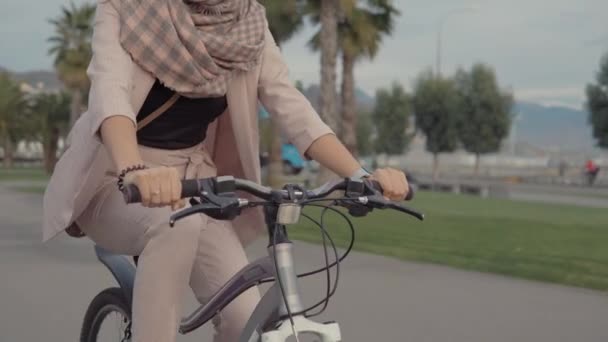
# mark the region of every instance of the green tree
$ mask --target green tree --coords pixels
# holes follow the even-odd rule
[[[458,95],[453,80],[439,77],[435,75],[430,71],[425,71],[420,75],[415,83],[413,98],[413,107],[417,129],[421,131],[426,137],[426,150],[433,154],[433,181],[437,181],[439,166],[439,153],[453,152],[456,149],[458,141],[457,125],[458,115]]]
[[[2,146],[4,154],[4,166],[8,168],[13,167],[14,152],[16,144],[23,135],[23,116],[25,109],[25,102],[23,94],[17,82],[12,79],[8,73],[0,73],[0,137],[2,141]]]
[[[496,152],[500,149],[502,141],[509,133],[511,122],[511,111],[514,103],[512,94],[500,89],[494,70],[490,67],[483,64],[475,64],[469,73],[461,69],[456,73],[455,80],[459,98],[459,111],[458,130],[459,140],[466,151],[475,154],[475,175],[479,173],[480,155]]]
[[[72,2],[69,7],[62,7],[62,12],[60,16],[49,21],[54,26],[54,34],[47,40],[52,44],[48,53],[54,57],[54,65],[60,79],[71,95],[70,126],[74,123],[83,110],[85,100],[90,84],[86,71],[92,55],[91,45],[93,29],[93,21],[96,5],[87,3],[77,6]]]
[[[41,142],[43,147],[43,158],[45,171],[50,175],[53,171],[57,160],[57,156],[59,139],[66,134],[69,127],[70,113],[70,96],[66,93],[40,93],[31,98],[28,113],[31,130],[30,139]]]
[[[381,89],[376,92],[376,103],[372,115],[373,120],[375,123],[377,136],[375,142],[375,151],[378,153],[395,154],[402,154],[412,138],[407,134],[411,109],[410,99],[401,85],[395,82],[390,89]]]
[[[356,136],[357,119],[354,70],[357,62],[363,58],[373,59],[379,50],[383,37],[392,33],[395,17],[400,13],[392,4],[392,0],[368,0],[359,2],[345,14],[338,24],[338,48],[342,58],[341,112],[341,120],[340,135],[345,145],[354,155],[358,155]],[[311,40],[310,45],[316,51],[321,48],[320,39],[321,32],[318,32]]]
[[[608,53],[600,60],[600,68],[596,77],[596,83],[588,84],[586,88],[587,102],[587,106],[589,113],[589,121],[593,130],[593,136],[597,142],[597,145],[602,148],[608,148]]]
[[[306,3],[305,0],[262,0],[261,3],[266,7],[266,16],[269,23],[269,30],[278,44],[282,44],[292,38],[295,33],[302,28]]]
[[[372,136],[373,132],[373,121],[371,117],[371,113],[358,113],[358,118],[357,122],[356,135],[357,149],[360,155],[366,156],[372,153],[374,148]]]
[[[269,23],[269,28],[275,40],[279,46],[290,39],[303,25],[304,0],[264,0],[260,2],[265,6],[267,19]],[[271,187],[278,187],[282,185],[282,178],[283,166],[281,152],[282,141],[280,129],[275,121],[270,119],[270,127],[264,127],[265,131],[270,133],[269,139],[266,139],[269,147],[269,156],[268,177],[266,181]]]

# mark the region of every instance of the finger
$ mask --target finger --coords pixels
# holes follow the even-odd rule
[[[160,196],[160,202],[161,206],[171,205],[172,201],[171,202],[172,197],[172,179],[171,174],[169,168],[164,168],[160,174],[159,180]]]
[[[395,196],[394,200],[396,201],[400,201],[404,199],[407,191],[407,187],[405,177],[403,173],[401,171],[397,170],[393,170],[393,183],[395,187]]]
[[[383,190],[383,194],[386,199],[390,199],[391,196],[392,186],[391,182],[390,177],[387,170],[381,169],[382,170],[377,170],[374,174],[381,186]]]
[[[400,171],[393,169],[388,169],[391,185],[390,198],[394,201],[398,201],[403,199],[403,192],[406,190],[401,179]]]
[[[180,205],[181,195],[181,183],[178,172],[175,168],[171,168],[171,172],[170,170],[171,175],[170,179],[171,183],[171,204],[172,208],[174,211],[180,208],[179,203]]]
[[[402,181],[401,176],[397,170],[393,169],[387,169],[388,177],[391,183],[391,188],[387,194],[390,199],[394,201],[402,199],[402,194],[404,191],[404,186]]]
[[[178,171],[174,168],[171,169],[172,177],[171,176],[172,184],[172,201],[177,204],[181,199],[182,186]]]
[[[156,170],[151,174],[150,179],[150,195],[151,193],[150,202],[151,206],[156,207],[160,206],[161,200],[160,178],[157,171]]]
[[[150,205],[150,190],[146,175],[148,171],[139,171],[135,177],[135,183],[139,190],[141,197],[141,202],[144,207],[149,207]]]
[[[405,190],[403,195],[401,199],[405,199],[408,195],[410,191],[410,187],[405,173],[404,172],[400,172],[401,179],[404,185]]]

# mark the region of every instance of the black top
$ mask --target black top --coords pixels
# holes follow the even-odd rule
[[[224,96],[213,98],[200,98],[196,99],[181,97],[164,113],[137,132],[138,143],[148,147],[171,150],[188,148],[197,145],[205,139],[207,127],[212,122],[227,109],[227,100]],[[161,106],[173,96],[174,92],[163,85],[157,80],[150,91],[137,117],[138,123]]]

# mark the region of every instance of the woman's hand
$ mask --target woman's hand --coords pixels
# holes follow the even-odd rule
[[[142,200],[142,205],[146,207],[156,207],[171,206],[173,211],[185,207],[185,200],[181,199],[181,193],[182,189],[181,182],[177,169],[170,167],[161,166],[127,173],[123,181],[127,184],[134,184],[138,187]]]
[[[371,179],[378,181],[382,187],[384,196],[393,201],[401,201],[405,199],[409,191],[409,185],[405,175],[402,171],[390,168],[382,168],[374,171],[371,177]]]

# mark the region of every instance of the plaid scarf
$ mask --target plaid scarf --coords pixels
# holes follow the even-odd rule
[[[123,47],[142,68],[151,73],[166,86],[183,95],[191,97],[209,97],[222,96],[226,94],[228,84],[234,72],[249,70],[258,63],[264,44],[266,21],[264,7],[254,0],[110,0],[120,15],[121,25],[120,40]]]

